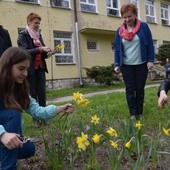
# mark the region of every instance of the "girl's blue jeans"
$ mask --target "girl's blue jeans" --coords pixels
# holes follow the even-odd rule
[[[35,153],[35,146],[32,142],[28,142],[24,143],[22,148],[18,148],[12,149],[11,150],[6,147],[0,142],[0,170],[16,170],[17,159],[21,159],[28,158],[34,155]],[[22,113],[19,111],[15,109],[0,109],[0,125],[3,125],[6,131],[10,133],[16,133],[22,135]]]

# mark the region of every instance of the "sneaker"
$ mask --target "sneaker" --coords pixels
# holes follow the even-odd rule
[[[45,120],[41,120],[41,124],[46,126],[50,123],[49,122]]]
[[[135,115],[131,115],[130,118],[130,120],[136,120],[136,116]]]

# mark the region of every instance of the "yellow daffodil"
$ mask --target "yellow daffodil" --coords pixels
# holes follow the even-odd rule
[[[170,129],[167,129],[163,128],[163,131],[166,136],[170,136]]]
[[[91,122],[95,124],[95,125],[99,123],[100,118],[99,118],[95,115],[91,117]]]
[[[125,145],[126,148],[129,149],[130,149],[131,145],[131,141],[136,137],[132,137]]]
[[[92,138],[93,142],[95,143],[99,143],[101,138],[101,135],[95,134]]]
[[[136,128],[141,129],[142,124],[141,124],[139,120],[135,125]]]
[[[77,100],[77,104],[81,106],[87,106],[89,103],[88,99],[83,98],[79,100]]]
[[[82,99],[83,96],[82,93],[76,92],[78,93],[73,93],[73,100],[77,101],[78,100]]]
[[[76,143],[77,143],[79,149],[81,149],[85,151],[87,146],[89,145],[88,136],[89,135],[87,135],[82,132],[81,135],[81,137],[77,137]]]
[[[114,136],[117,137],[117,133],[114,129],[110,127],[108,131],[107,132],[110,136]]]
[[[131,140],[125,144],[125,147],[128,149],[130,149],[131,145]]]
[[[59,44],[56,46],[56,50],[60,50],[59,51],[63,49],[64,49],[65,45],[63,44]]]
[[[114,149],[118,149],[118,145],[117,142],[111,141],[110,139],[111,145]]]

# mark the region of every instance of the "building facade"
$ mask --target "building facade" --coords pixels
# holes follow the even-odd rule
[[[0,24],[9,31],[12,40],[13,46],[17,46],[17,42],[18,32],[26,26],[26,17],[31,12],[36,12],[42,17],[41,26],[42,34],[44,41],[47,46],[54,47],[59,44],[64,44],[65,48],[60,52],[48,59],[47,60],[47,64],[49,72],[47,75],[47,88],[54,89],[58,89],[82,85],[86,83],[94,83],[87,79],[86,73],[84,68],[90,68],[97,65],[102,66],[108,66],[113,63],[114,53],[114,48],[112,48],[112,43],[114,39],[115,32],[122,22],[120,12],[120,8],[122,4],[129,2],[135,3],[138,8],[139,14],[138,18],[143,21],[147,22],[152,32],[155,51],[156,52],[157,48],[164,43],[170,43],[170,0],[161,1],[163,0],[0,0]]]

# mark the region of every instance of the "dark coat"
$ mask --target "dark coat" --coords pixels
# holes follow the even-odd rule
[[[34,45],[33,40],[30,36],[27,30],[25,29],[23,30],[19,33],[19,34],[17,42],[19,47],[28,51],[31,55],[31,61],[29,71],[28,73],[30,74],[34,74],[35,68],[35,63],[36,55],[40,53],[39,48]],[[42,60],[43,70],[48,73],[47,67],[45,59],[47,58],[47,52],[43,52],[42,55]],[[45,46],[45,45],[42,38],[41,33],[40,36],[40,40],[42,45]]]
[[[12,44],[9,33],[8,32],[6,29],[5,30],[1,24],[0,27],[0,57],[4,51],[8,48],[12,46]]]

